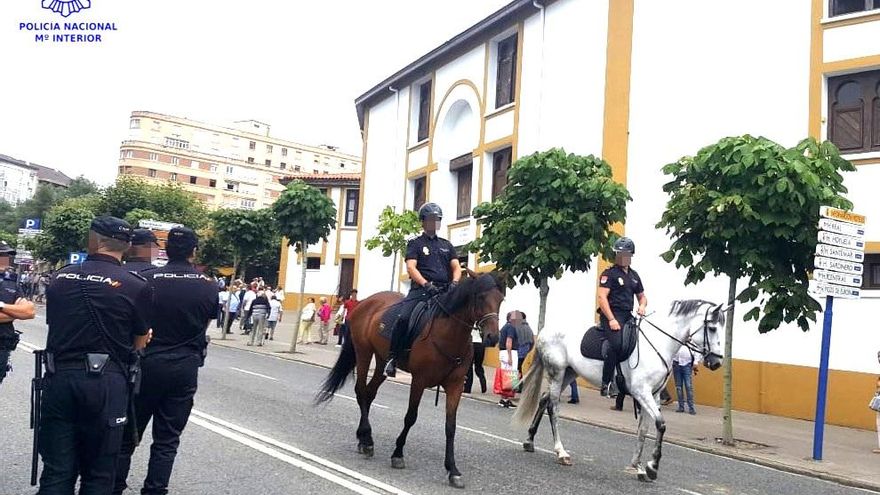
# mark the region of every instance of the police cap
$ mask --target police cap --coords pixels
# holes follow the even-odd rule
[[[185,227],[175,227],[169,232],[166,244],[166,249],[178,249],[182,251],[188,251],[198,246],[198,236],[193,230]]]
[[[0,256],[16,256],[16,250],[10,246],[6,241],[0,241]]]
[[[159,245],[158,241],[155,235],[151,230],[147,229],[139,229],[133,229],[132,239],[131,241],[132,245],[146,245],[153,244],[157,246]]]
[[[91,223],[90,230],[95,232],[101,235],[122,241],[131,242],[132,238],[133,230],[129,223],[121,219],[108,215],[96,217]]]

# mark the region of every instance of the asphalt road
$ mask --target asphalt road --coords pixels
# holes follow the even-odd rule
[[[371,416],[377,456],[369,460],[356,453],[355,429],[359,415],[350,383],[330,405],[314,408],[310,402],[327,369],[263,355],[213,346],[201,375],[195,410],[184,433],[170,488],[175,495],[315,493],[408,494],[460,493],[447,485],[443,460],[444,452],[443,407],[434,408],[432,394],[425,394],[416,426],[411,431],[405,452],[407,468],[401,471],[390,468],[390,456],[405,413],[409,387],[387,382],[380,391]],[[556,465],[548,423],[544,423],[537,439],[538,453],[525,453],[519,445],[524,432],[510,428],[511,411],[480,401],[464,400],[458,414],[457,465],[463,473],[467,492],[507,493],[688,494],[712,495],[729,494],[852,494],[868,492],[666,444],[658,481],[644,484],[623,469],[630,459],[635,440],[633,436],[563,420],[561,430],[575,466],[567,467]],[[31,440],[27,422],[30,373],[33,367],[30,352],[22,346],[13,355],[14,372],[0,388],[0,495],[32,494],[37,491],[28,485]],[[149,438],[145,438],[133,461],[129,484],[138,488],[146,470]],[[44,320],[18,324],[25,332],[24,341],[41,347],[45,340]]]

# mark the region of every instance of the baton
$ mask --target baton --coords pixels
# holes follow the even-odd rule
[[[33,437],[31,472],[31,477],[30,482],[31,486],[36,486],[39,460],[39,441],[41,410],[41,398],[43,386],[42,369],[45,351],[43,350],[33,350],[35,359],[34,378],[32,379],[31,396],[31,405],[30,428],[34,430]]]

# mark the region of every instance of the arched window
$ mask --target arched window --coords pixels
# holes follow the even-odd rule
[[[829,139],[839,147],[842,153],[856,153],[880,151],[880,70],[830,78],[828,82],[829,96],[829,120],[828,133]]]

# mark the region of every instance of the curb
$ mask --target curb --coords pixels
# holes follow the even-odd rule
[[[750,463],[781,471],[835,483],[845,486],[867,490],[880,493],[880,484],[821,471],[816,471],[779,461],[733,451],[726,447],[713,447],[694,441],[667,435],[663,442],[690,449],[723,457]],[[295,354],[260,351],[255,349],[243,349],[231,344],[231,342],[218,339],[212,339],[210,344],[216,344],[226,348],[235,349],[255,354],[274,356],[278,358],[327,369],[332,368],[330,366],[297,358]],[[630,435],[637,435],[636,430],[601,421],[578,418],[562,413],[558,417],[573,422],[606,429]],[[494,400],[485,397],[471,396],[470,400],[493,404]],[[409,385],[409,383],[393,379],[387,379],[392,382]]]

